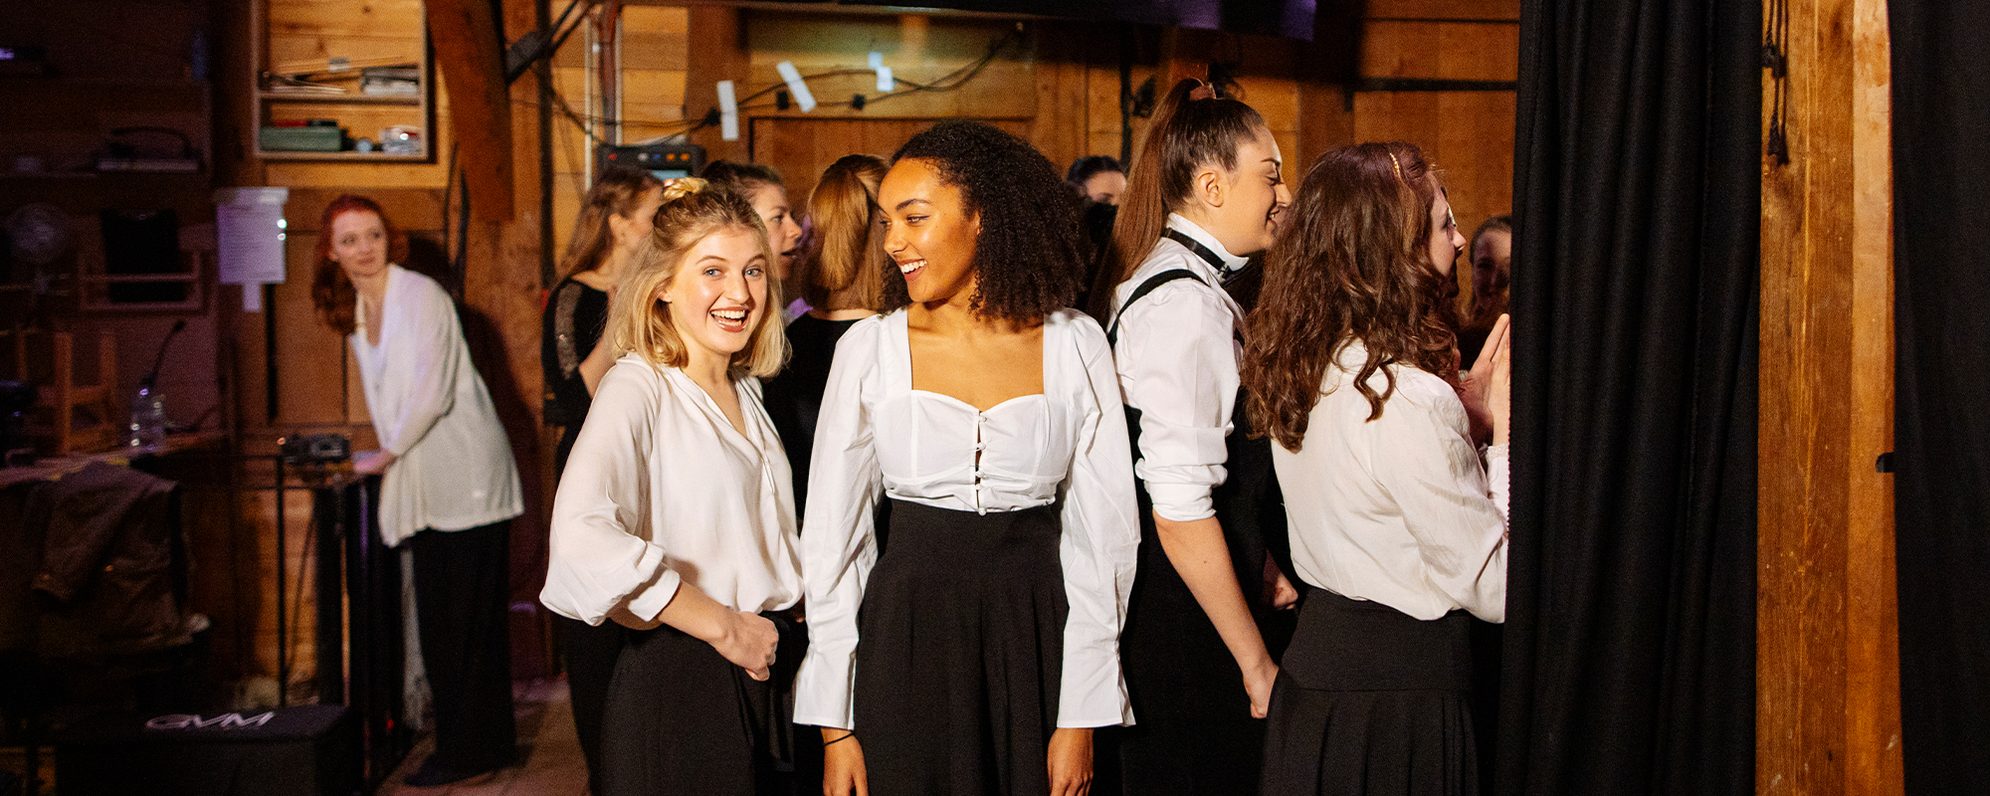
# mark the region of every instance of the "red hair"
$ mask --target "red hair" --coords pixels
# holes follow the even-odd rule
[[[321,216],[315,248],[316,261],[311,292],[313,304],[322,322],[342,335],[351,335],[356,329],[355,314],[356,290],[338,263],[331,259],[333,240],[331,232],[333,222],[338,216],[351,212],[368,212],[379,218],[387,235],[389,262],[396,262],[404,257],[404,239],[378,203],[370,197],[344,193],[329,203]]]

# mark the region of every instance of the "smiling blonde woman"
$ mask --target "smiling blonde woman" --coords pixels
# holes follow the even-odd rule
[[[644,253],[624,275],[610,306],[607,338],[619,357],[601,381],[554,501],[548,578],[540,599],[556,613],[594,625],[612,621],[633,629],[615,665],[603,718],[601,794],[753,793],[783,786],[793,769],[786,755],[788,689],[803,639],[793,611],[802,594],[789,468],[776,432],[762,405],[759,378],[777,371],[785,355],[769,246],[760,220],[746,200],[693,179],[668,184]]]

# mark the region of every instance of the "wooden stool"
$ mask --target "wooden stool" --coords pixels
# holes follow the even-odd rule
[[[51,441],[51,453],[58,454],[102,450],[116,446],[125,423],[116,391],[117,358],[115,337],[107,332],[95,334],[96,359],[92,381],[85,383],[78,380],[77,334],[67,332],[9,331],[0,333],[6,343],[0,345],[0,354],[8,360],[0,370],[12,378],[32,382],[40,387],[34,414],[29,420],[28,434]]]

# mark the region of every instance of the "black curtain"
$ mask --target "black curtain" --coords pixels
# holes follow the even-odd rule
[[[1983,221],[1990,213],[1990,158],[1983,149],[1990,136],[1990,102],[1983,96],[1990,74],[1981,39],[1990,28],[1990,5],[1977,0],[1892,0],[1889,4],[1892,56],[1894,178],[1896,533],[1904,764],[1908,793],[1990,793],[1990,607],[1990,271],[1985,267]]]
[[[1515,351],[1512,545],[1496,780],[1500,793],[1749,793],[1753,786],[1756,435],[1761,11],[1759,0],[1522,0],[1516,167]]]

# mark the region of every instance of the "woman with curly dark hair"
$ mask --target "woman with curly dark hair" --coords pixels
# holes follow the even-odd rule
[[[1129,448],[1104,333],[1087,316],[1064,308],[1075,294],[1079,247],[1075,200],[1049,162],[1025,141],[983,124],[946,121],[912,138],[898,153],[880,189],[885,249],[903,276],[885,302],[887,314],[856,323],[839,343],[819,418],[801,552],[811,643],[798,680],[796,721],[824,728],[826,793],[1083,793],[1092,777],[1092,728],[1131,723],[1117,649],[1138,543]],[[890,501],[890,545],[879,558],[871,510],[881,496]]]
[[[1253,312],[1243,371],[1250,411],[1274,442],[1274,464],[1286,499],[1295,573],[1306,587],[1296,631],[1271,698],[1265,750],[1265,793],[1472,793],[1477,781],[1469,692],[1471,670],[1468,613],[1490,622],[1503,621],[1505,603],[1509,363],[1505,319],[1496,326],[1463,389],[1459,389],[1450,311],[1451,266],[1463,244],[1437,176],[1416,146],[1394,142],[1342,148],[1320,158],[1306,175],[1288,229],[1268,260],[1263,300]],[[1472,440],[1465,402],[1477,403],[1491,422],[1494,443],[1482,456]]]

